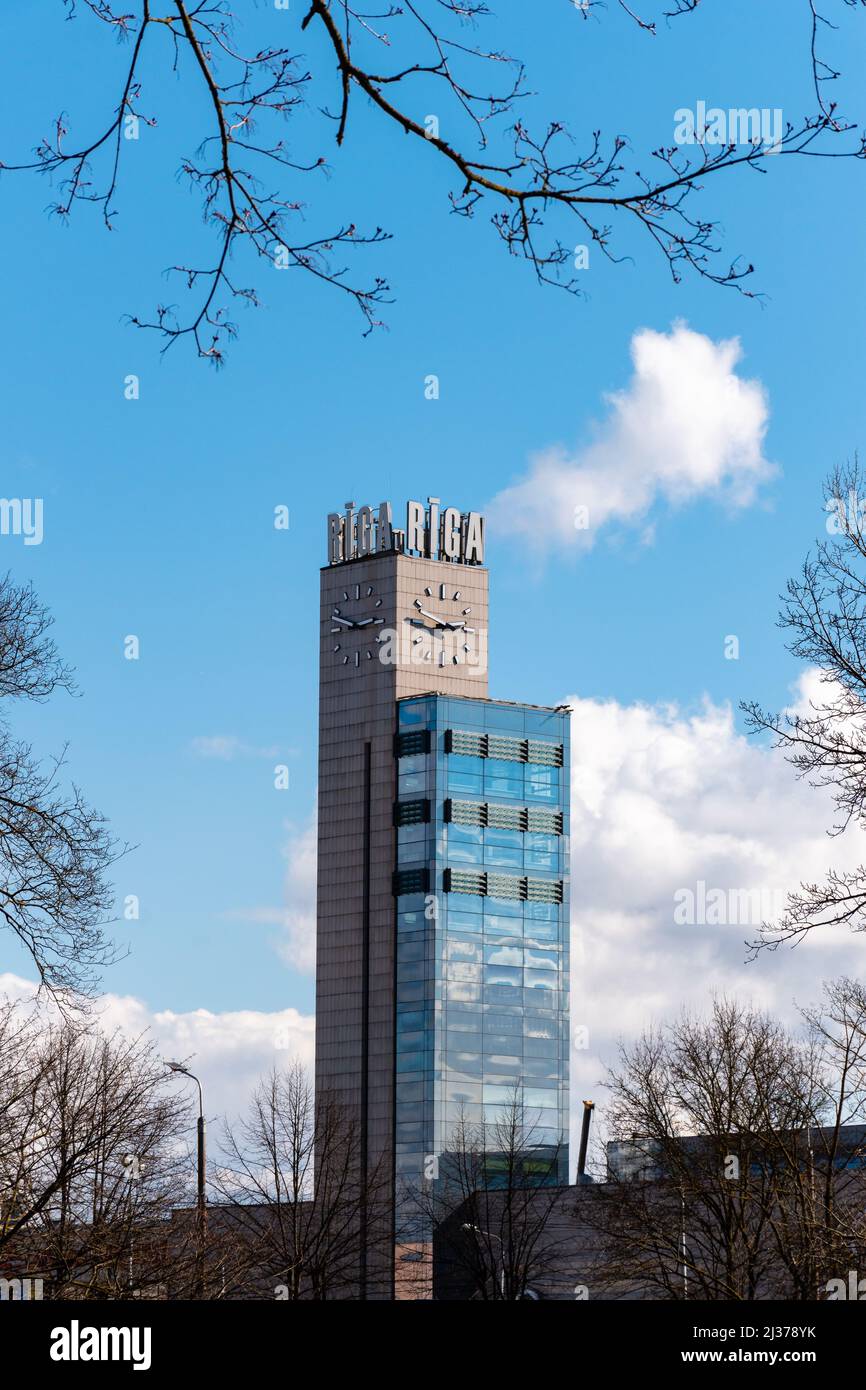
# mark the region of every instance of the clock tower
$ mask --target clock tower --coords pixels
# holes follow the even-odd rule
[[[530,1180],[568,1181],[568,947],[569,711],[490,699],[487,675],[488,597],[483,518],[429,500],[407,504],[405,530],[394,527],[390,504],[334,512],[328,519],[328,563],[321,572],[316,1061],[317,1103],[333,1098],[352,1122],[361,1170],[375,1178],[376,1191],[359,1211],[359,1256],[350,1291],[364,1298],[429,1297],[435,1288],[438,1215],[448,1207],[460,1134],[471,1134],[471,1151],[500,1161],[497,1121],[510,1098],[520,1101]]]
[[[487,697],[488,570],[477,560],[462,562],[458,545],[449,559],[442,541],[443,522],[465,539],[473,514],[439,513],[436,498],[422,511],[426,522],[411,537],[419,553],[405,551],[406,534],[381,525],[379,541],[393,548],[374,548],[363,513],[347,503],[340,557],[321,570],[320,637],[316,1025],[316,1094],[332,1096],[354,1119],[364,1160],[369,1168],[393,1165],[395,1069],[395,906],[397,765],[395,754],[398,702],[404,697],[432,692],[475,699]],[[369,1297],[382,1296],[381,1281],[367,1271]],[[483,559],[483,522],[474,554]],[[334,518],[329,518],[329,554],[333,555]]]

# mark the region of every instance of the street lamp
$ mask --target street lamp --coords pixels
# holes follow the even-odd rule
[[[200,1245],[199,1254],[199,1296],[203,1298],[203,1261],[207,1227],[206,1206],[206,1146],[205,1123],[203,1108],[203,1094],[200,1080],[182,1063],[175,1061],[166,1061],[165,1065],[171,1072],[181,1074],[196,1082],[199,1093],[199,1113],[197,1125],[197,1209]]]
[[[500,1287],[503,1300],[506,1296],[505,1242],[496,1233],[483,1230],[478,1226],[471,1223],[463,1223],[462,1230],[497,1240],[501,1248],[501,1257]]]

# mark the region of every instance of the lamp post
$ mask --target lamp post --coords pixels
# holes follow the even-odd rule
[[[197,1124],[197,1218],[199,1238],[198,1267],[198,1297],[204,1298],[204,1254],[207,1230],[206,1195],[206,1143],[205,1122],[203,1110],[203,1093],[200,1080],[184,1064],[174,1061],[164,1063],[171,1072],[181,1074],[195,1081],[199,1092],[199,1114]]]
[[[500,1292],[504,1300],[506,1296],[505,1242],[495,1233],[484,1230],[478,1226],[471,1223],[463,1223],[462,1230],[497,1240],[501,1248]]]

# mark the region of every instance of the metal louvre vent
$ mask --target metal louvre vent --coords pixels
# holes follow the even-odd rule
[[[427,893],[429,885],[429,870],[425,868],[408,869],[396,871],[393,876],[393,896],[399,896],[418,893]]]
[[[485,825],[487,821],[486,816],[487,808],[485,804],[481,803],[447,800],[444,809],[446,822],[465,825]]]
[[[562,744],[543,741],[522,739],[506,735],[484,734],[461,730],[447,730],[445,734],[445,752],[450,753],[559,767],[563,766],[564,751]]]
[[[395,735],[394,744],[394,754],[396,758],[430,752],[430,730],[424,729],[422,730],[409,730]]]
[[[496,803],[481,803],[448,799],[444,805],[444,821],[457,824],[486,826],[499,829],[510,829],[559,835],[563,834],[563,815],[562,811],[539,807],[518,807]]]
[[[487,739],[486,757],[512,761],[526,761],[526,740],[502,735],[490,734]]]
[[[545,808],[539,808],[529,807],[527,811],[527,822],[526,829],[530,831],[559,835],[563,834],[563,813]]]
[[[486,875],[479,872],[446,868],[444,878],[445,892],[459,893],[475,895],[484,895],[486,891]]]
[[[394,806],[394,824],[398,827],[430,822],[430,799],[418,799],[414,800],[397,802]]]
[[[487,873],[486,878],[486,895],[506,899],[515,899],[519,900],[525,898],[525,880],[518,877],[493,873]]]
[[[445,892],[469,894],[507,899],[560,904],[563,900],[563,885],[561,880],[542,880],[480,871],[446,868],[444,878]]]
[[[560,904],[563,900],[563,886],[561,881],[555,880],[543,880],[528,878],[526,882],[527,891],[526,896],[528,901]]]
[[[527,761],[531,763],[558,767],[563,765],[563,745],[536,740],[527,740]]]
[[[486,824],[491,827],[502,829],[512,829],[522,831],[526,829],[526,808],[508,806],[488,803],[486,807]]]
[[[454,730],[447,730],[445,737],[445,749],[447,753],[459,754],[473,756],[486,756],[486,737],[482,734],[478,734],[466,731]]]

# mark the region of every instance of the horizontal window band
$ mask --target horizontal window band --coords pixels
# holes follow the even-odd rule
[[[429,888],[429,871],[427,867],[414,869],[398,870],[393,874],[392,889],[394,896],[400,896],[419,893],[426,893]]]
[[[527,901],[561,904],[563,900],[563,884],[561,880],[549,880],[514,876],[482,871],[448,868],[444,870],[444,892]]]
[[[399,801],[394,804],[394,812],[393,817],[394,823],[397,827],[430,822],[430,799],[423,798],[414,800]]]
[[[430,753],[430,729],[411,730],[396,734],[394,738],[394,756],[398,759],[405,756]]]
[[[446,822],[461,825],[473,825],[559,835],[563,834],[563,813],[545,808],[510,806],[504,804],[471,802],[453,799],[447,799],[444,806],[444,817]]]
[[[445,735],[445,749],[447,753],[558,767],[563,767],[564,755],[563,745],[532,739],[522,739],[505,735],[491,734],[460,730],[446,730]]]

